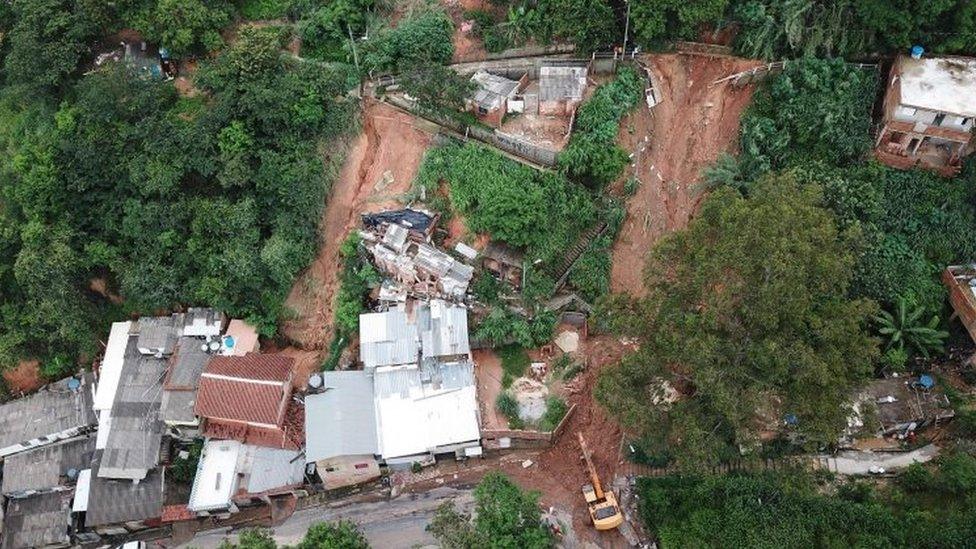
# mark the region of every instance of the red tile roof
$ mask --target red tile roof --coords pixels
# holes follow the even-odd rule
[[[282,421],[287,400],[290,396],[290,383],[294,359],[282,355],[251,353],[243,356],[215,356],[208,363],[200,379],[195,409],[196,415],[208,419],[217,419],[279,426]]]
[[[169,523],[196,519],[196,514],[189,510],[187,504],[178,504],[176,505],[168,505],[163,507],[161,519],[160,519],[162,523]]]
[[[280,414],[283,410],[283,400],[287,399],[290,393],[288,385],[262,382],[258,383],[232,379],[207,377],[205,373],[200,380],[195,409],[195,414],[203,418],[227,420],[272,425],[278,425],[281,418]]]
[[[295,450],[299,449],[304,440],[298,440],[293,431],[288,427],[281,427],[267,428],[238,423],[229,423],[216,420],[207,420],[202,433],[205,437],[221,439],[230,439],[257,446]],[[303,430],[298,432],[303,436]]]
[[[242,356],[213,356],[203,372],[209,374],[263,381],[278,381],[282,382],[290,380],[292,373],[294,359],[285,355],[275,354],[248,353]]]

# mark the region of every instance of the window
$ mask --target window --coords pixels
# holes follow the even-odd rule
[[[944,113],[940,113],[935,116],[933,123],[933,125],[937,126],[941,126],[944,120],[946,115]]]
[[[965,117],[963,119],[962,117],[961,124],[962,126],[966,126],[969,125],[973,118]]]
[[[367,469],[369,466],[369,464],[367,463],[358,463],[354,465],[355,469]]]

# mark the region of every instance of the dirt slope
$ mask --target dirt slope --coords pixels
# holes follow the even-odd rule
[[[614,246],[611,286],[612,291],[643,295],[641,272],[650,248],[662,235],[685,227],[704,196],[699,181],[701,170],[725,152],[734,152],[737,146],[740,115],[751,100],[752,87],[737,90],[726,84],[711,86],[712,82],[724,76],[756,66],[760,62],[729,57],[710,57],[682,54],[648,55],[647,60],[657,76],[661,100],[651,111],[644,106],[624,121],[621,131],[621,144],[630,151],[637,151],[647,136],[646,146],[639,156],[637,171],[641,184],[637,193],[627,201],[627,217]]]
[[[315,260],[296,281],[285,304],[296,316],[283,324],[283,334],[300,349],[321,352],[326,348],[332,333],[332,305],[337,290],[340,267],[339,248],[345,235],[358,225],[360,213],[399,206],[399,197],[408,190],[433,136],[415,127],[413,118],[385,104],[371,102],[363,112],[363,131],[353,142],[341,171],[328,198],[320,229],[320,250]],[[320,364],[319,355],[300,362],[306,376]],[[393,182],[385,187],[379,184],[387,170],[393,175]]]

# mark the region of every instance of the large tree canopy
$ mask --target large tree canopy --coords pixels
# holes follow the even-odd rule
[[[854,264],[852,235],[839,233],[831,213],[820,206],[821,196],[817,186],[800,186],[786,175],[761,181],[748,199],[727,188],[712,195],[688,229],[665,238],[654,248],[644,277],[648,293],[628,320],[642,343],[640,351],[603,373],[596,396],[627,425],[651,441],[671,447],[680,460],[691,463],[720,455],[725,447],[752,444],[766,423],[779,424],[787,413],[798,418],[796,429],[810,441],[831,441],[845,422],[850,391],[870,372],[878,343],[864,331],[870,315],[876,309],[871,302],[846,298]],[[675,403],[666,404],[669,383],[683,395]]]

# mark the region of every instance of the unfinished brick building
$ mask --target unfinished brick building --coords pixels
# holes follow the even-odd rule
[[[962,158],[971,151],[973,122],[976,117],[976,59],[959,57],[936,57],[914,58],[901,56],[896,60],[891,71],[885,96],[882,126],[876,141],[876,156],[883,164],[902,169],[909,169],[917,166],[935,170],[948,177],[960,172]]]

